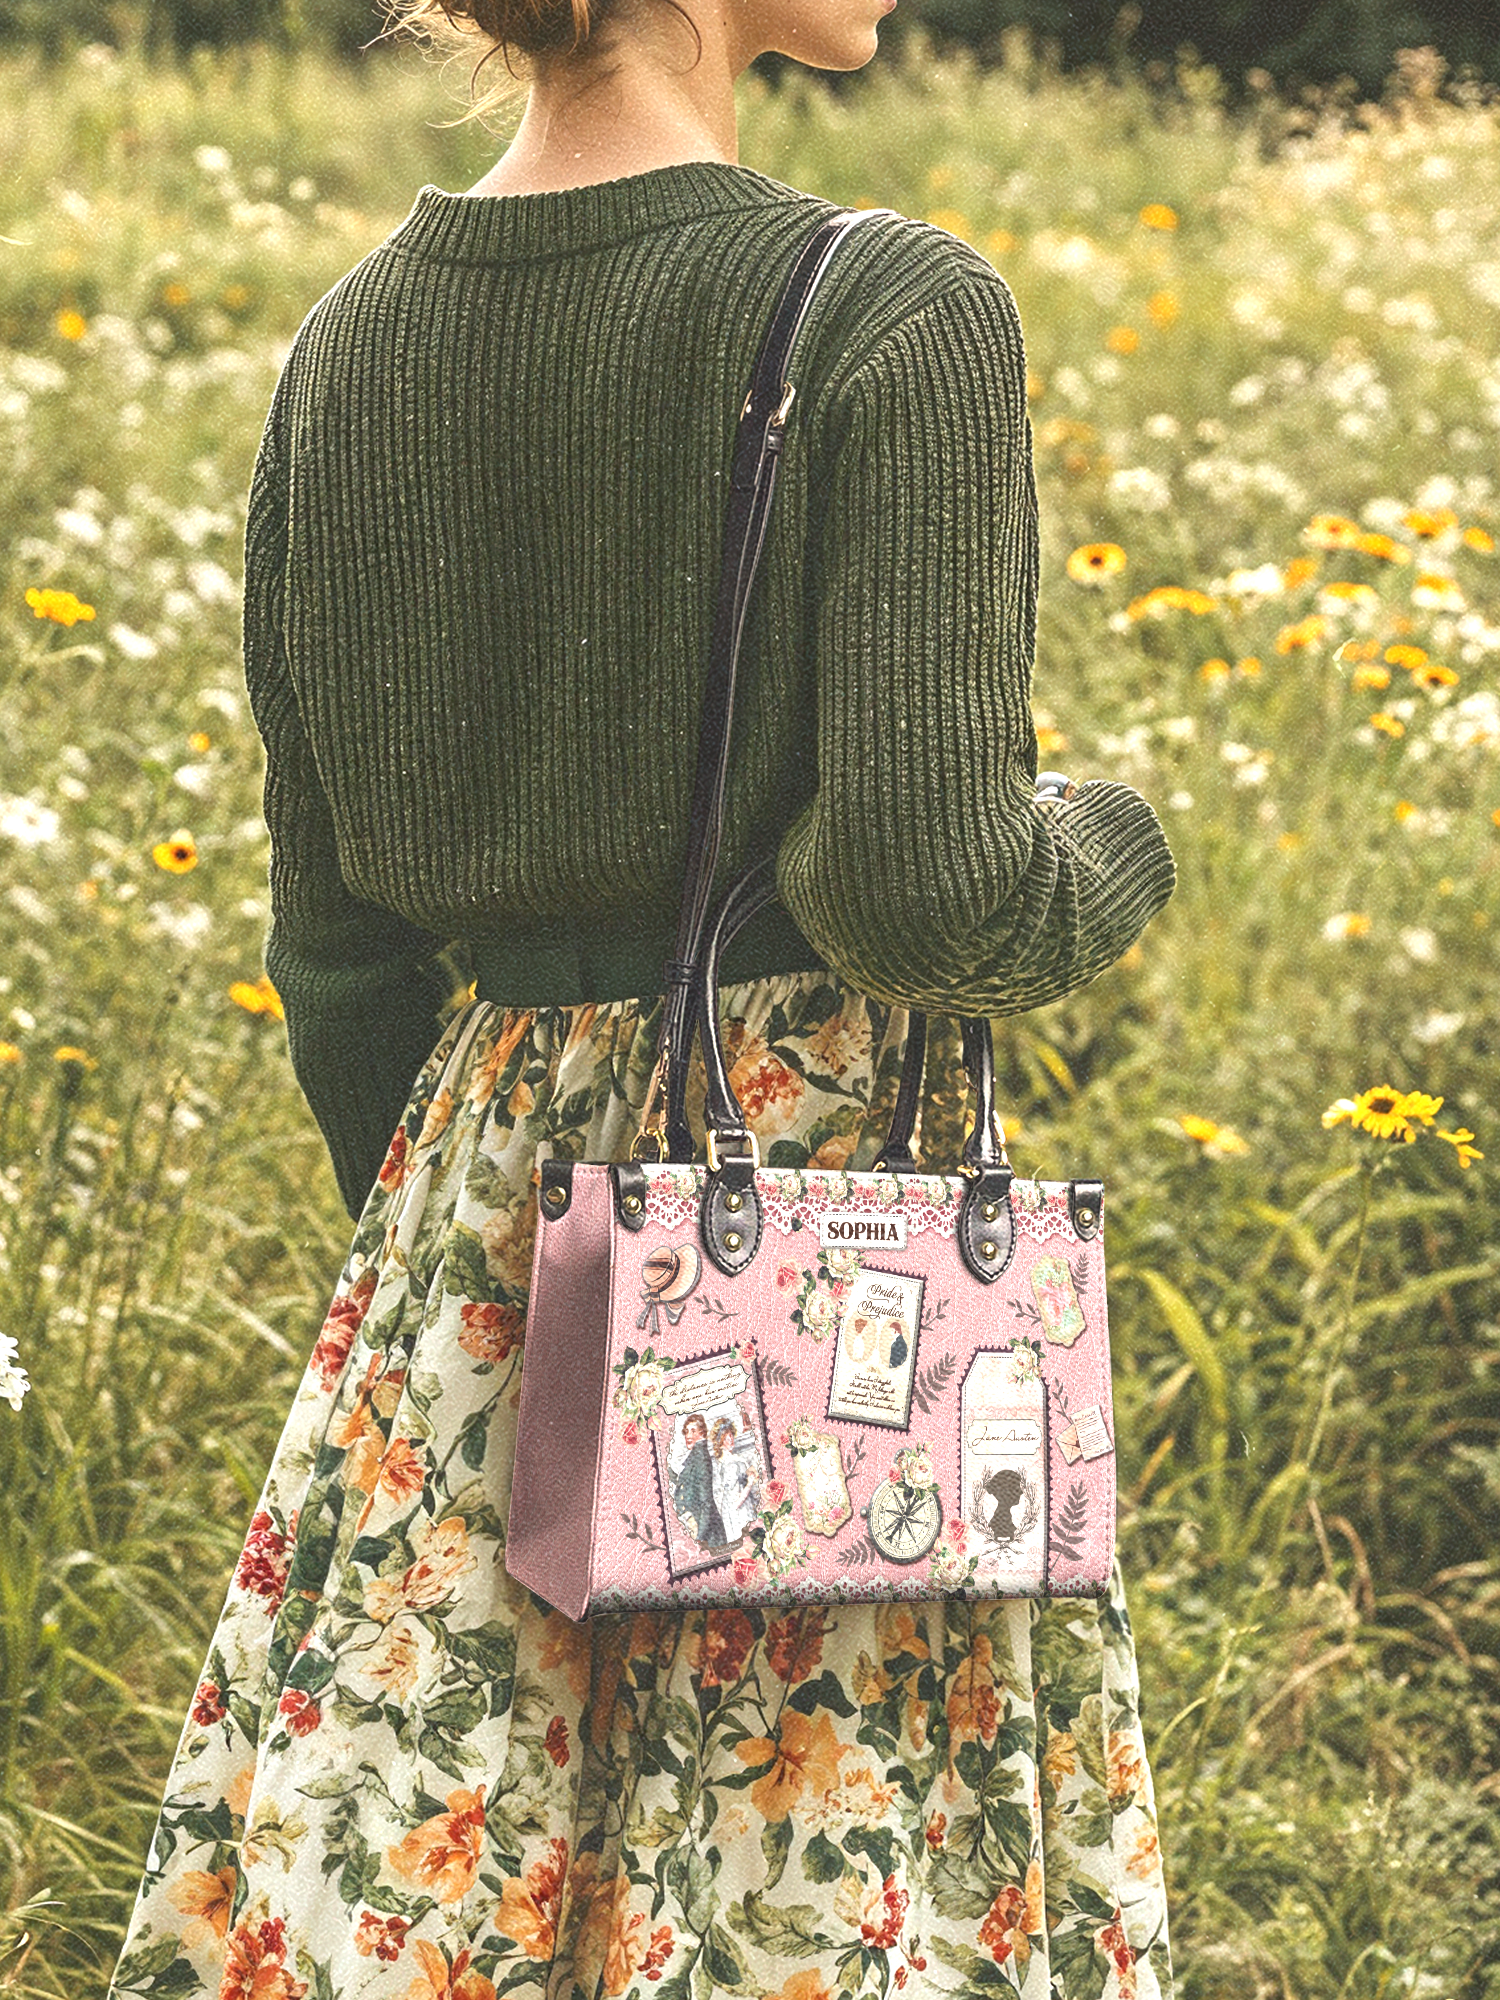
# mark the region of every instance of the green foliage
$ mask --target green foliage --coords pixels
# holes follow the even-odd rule
[[[1166,74],[1185,48],[1237,85],[1255,69],[1279,83],[1329,83],[1348,76],[1366,93],[1378,93],[1402,48],[1435,47],[1454,66],[1471,66],[1492,80],[1500,79],[1500,32],[1494,20],[1465,0],[1424,0],[1414,7],[1405,0],[1282,0],[1273,8],[1252,8],[1240,0],[1215,0],[1189,7],[1170,0],[1121,7],[1118,0],[902,0],[891,28],[929,32],[944,43],[968,48],[993,61],[1000,55],[1007,36],[1018,30],[1053,48],[1068,69],[1127,56]]]
[[[1190,8],[1177,4],[1120,5],[1118,0],[901,0],[898,12],[882,25],[882,40],[890,51],[927,37],[945,52],[967,52],[988,63],[999,62],[1018,37],[1033,42],[1066,68],[1133,61],[1159,82],[1169,80],[1181,57],[1211,66],[1238,92],[1248,76],[1281,85],[1330,85],[1346,78],[1365,94],[1378,94],[1402,50],[1430,47],[1452,68],[1500,82],[1500,29],[1487,10],[1459,0],[1284,0],[1274,9],[1253,9],[1240,0],[1220,0]],[[112,0],[102,9],[92,0],[0,0],[0,42],[30,45],[55,55],[96,40],[166,52],[266,40],[291,48],[316,46],[350,56],[380,33],[385,22],[379,0],[182,0]],[[788,66],[780,58],[765,58],[762,68],[775,81]]]
[[[745,80],[743,158],[783,180],[929,217],[997,261],[1016,292],[1028,334],[1045,558],[1036,696],[1046,764],[1130,778],[1160,806],[1179,856],[1179,894],[1129,961],[1083,995],[1002,1028],[998,1043],[1019,1168],[1106,1178],[1122,1519],[1183,1996],[1500,1996],[1497,1265],[1485,1160],[1465,1171],[1431,1126],[1410,1146],[1319,1123],[1324,1107],[1379,1083],[1443,1096],[1438,1121],[1500,1157],[1500,1038],[1491,961],[1500,867],[1500,573],[1493,315],[1500,120],[1413,87],[1361,121],[1310,123],[1265,101],[1233,117],[1190,74],[1170,98],[1013,57],[987,73],[914,44],[842,92]],[[134,55],[7,63],[0,288],[0,516],[0,1317],[35,1385],[18,1413],[0,1402],[0,1980],[20,1996],[103,1990],[181,1719],[261,1477],[346,1245],[348,1226],[273,1015],[246,1011],[266,914],[259,750],[240,686],[236,628],[243,490],[279,358],[309,304],[402,216],[418,184],[470,185],[497,143],[452,114],[433,70],[383,53],[353,71],[254,49],[171,68]],[[711,1944],[725,1986],[767,1913],[749,1896]],[[70,627],[32,615],[27,588],[71,590],[97,614]],[[948,1091],[926,1115],[929,1158],[952,1158],[961,1108]],[[1389,545],[1314,547],[1316,514],[1345,516]],[[1074,550],[1108,542],[1127,565],[1069,576]],[[1422,648],[1457,684],[1392,660],[1390,645]],[[182,832],[197,862],[171,873],[152,852]],[[935,1026],[934,1074],[957,1065]]]

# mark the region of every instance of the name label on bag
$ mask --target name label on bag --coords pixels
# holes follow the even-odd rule
[[[906,1218],[902,1215],[881,1215],[860,1211],[830,1210],[819,1218],[818,1237],[820,1247],[871,1247],[903,1250],[906,1246]]]

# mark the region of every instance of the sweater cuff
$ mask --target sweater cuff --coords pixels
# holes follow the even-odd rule
[[[341,1196],[351,1220],[359,1218],[414,1089],[415,1083],[441,1033],[440,1013],[452,996],[452,980],[439,960],[331,971],[279,952],[271,941],[266,950],[267,971],[283,1002],[292,1068],[327,1144]]]

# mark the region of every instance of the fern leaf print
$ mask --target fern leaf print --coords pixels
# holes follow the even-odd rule
[[[1078,1480],[1071,1486],[1067,1499],[1051,1523],[1049,1536],[1052,1552],[1066,1561],[1078,1561],[1082,1554],[1082,1538],[1085,1530],[1087,1511],[1087,1488],[1084,1481]]]

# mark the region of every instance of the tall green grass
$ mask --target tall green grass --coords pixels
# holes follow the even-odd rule
[[[1181,863],[1179,895],[1129,960],[1086,993],[1004,1029],[999,1042],[1022,1170],[1107,1175],[1125,1560],[1160,1803],[1181,1991],[1189,2000],[1500,1996],[1497,1269],[1490,1191],[1500,1142],[1493,954],[1500,824],[1500,518],[1496,114],[1422,83],[1362,117],[1221,110],[1211,76],[1186,70],[1168,94],[1050,74],[1021,49],[991,74],[913,54],[842,97],[746,84],[742,157],[787,182],[932,218],[992,256],[1015,289],[1028,335],[1046,564],[1036,697],[1048,764],[1129,777],[1161,806]],[[403,214],[421,182],[468,186],[497,150],[419,62],[377,58],[355,73],[253,51],[169,71],[91,52],[64,70],[7,62],[0,156],[0,932],[0,1317],[35,1385],[17,1413],[0,1403],[0,1988],[38,1997],[103,1992],[176,1735],[260,1479],[341,1259],[348,1227],[274,1019],[228,997],[257,976],[266,905],[258,746],[240,689],[236,637],[242,493],[279,358],[307,306]],[[1381,1083],[1446,1099],[1410,1146],[1320,1122],[1327,1105]],[[26,590],[70,589],[97,614],[69,627],[32,615]],[[1127,566],[1074,581],[1069,555],[1108,542]],[[1464,1169],[1435,1126],[1472,1129],[1493,1158]],[[1320,513],[1390,541],[1329,549]],[[197,862],[173,874],[152,853],[182,831]]]

